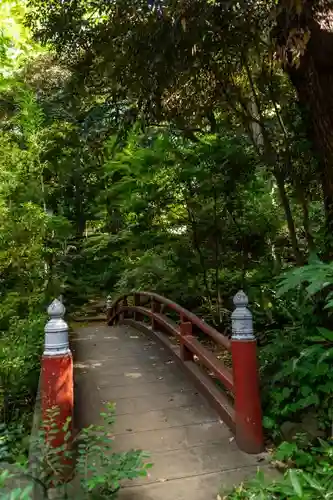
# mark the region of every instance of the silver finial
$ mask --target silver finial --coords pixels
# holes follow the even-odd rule
[[[59,299],[54,299],[47,309],[48,314],[50,317],[50,319],[57,318],[63,318],[65,314],[66,310],[62,302],[63,301],[57,300]]]
[[[50,318],[45,327],[45,342],[44,355],[52,356],[69,353],[68,326],[63,318],[66,310],[63,304],[58,299],[54,299],[48,308],[47,311]]]
[[[233,300],[235,307],[242,307],[242,306],[246,307],[248,304],[248,298],[246,294],[241,290],[234,296]]]
[[[232,320],[232,340],[254,340],[252,315],[250,311],[247,307],[248,303],[248,298],[244,292],[241,290],[234,296],[233,300],[235,308],[231,316]]]

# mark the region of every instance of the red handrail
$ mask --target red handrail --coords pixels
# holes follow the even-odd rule
[[[184,362],[194,360],[195,355],[201,364],[219,380],[225,387],[229,391],[233,394],[234,390],[233,374],[230,369],[197,339],[192,334],[192,327],[194,325],[216,342],[223,347],[230,350],[230,341],[213,328],[205,323],[192,313],[174,302],[160,295],[150,292],[134,292],[134,294],[120,296],[113,304],[109,312],[108,323],[111,325],[118,315],[125,315],[128,319],[134,314],[134,321],[138,322],[139,318],[146,317],[150,317],[152,332],[156,330],[155,325],[158,324],[160,330],[166,331],[177,338],[180,342],[182,348],[180,352],[180,359]],[[166,316],[159,312],[161,304],[179,314],[180,324],[174,323]],[[151,308],[145,307],[141,304],[141,298],[148,298]],[[128,298],[133,295],[134,299],[134,305],[128,305]],[[184,329],[184,325],[188,325],[188,327]],[[166,343],[167,339],[162,339]],[[228,413],[232,414],[232,410]]]
[[[113,324],[118,318],[122,321],[146,332],[154,333],[173,353],[192,377],[197,385],[215,407],[223,419],[236,434],[237,443],[245,451],[252,453],[257,453],[262,450],[263,442],[259,385],[256,354],[256,343],[254,335],[246,338],[233,336],[231,341],[219,332],[192,313],[171,300],[152,292],[133,292],[118,297],[116,301],[107,305],[107,316],[109,325]],[[219,345],[231,352],[233,369],[229,369],[219,358],[193,335],[193,326],[197,327],[200,331],[207,335]],[[179,315],[179,324],[174,322],[161,311],[162,306],[167,308]],[[226,390],[226,394],[212,381],[211,374],[222,383]],[[175,346],[165,332],[176,337],[179,342],[180,346]],[[131,295],[134,299],[133,304],[128,304],[128,299]],[[145,317],[150,319],[149,324],[141,320]],[[144,304],[142,299],[148,299]]]
[[[114,308],[118,303],[127,298],[131,295],[138,295],[143,297],[147,297],[151,299],[155,299],[158,303],[163,304],[167,306],[171,309],[179,314],[183,322],[189,321],[216,342],[230,352],[231,348],[231,344],[228,338],[206,323],[198,318],[197,316],[181,306],[177,304],[171,300],[164,297],[158,294],[151,292],[134,292],[130,294],[123,295],[117,298],[112,307]]]

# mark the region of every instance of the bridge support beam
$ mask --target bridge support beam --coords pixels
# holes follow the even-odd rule
[[[58,469],[55,480],[60,483],[71,479],[73,470],[73,460],[71,456],[71,450],[73,426],[73,406],[74,402],[73,377],[73,362],[72,355],[69,349],[68,332],[68,325],[64,320],[65,308],[60,300],[55,299],[48,308],[50,318],[45,327],[45,346],[42,358],[41,391],[43,426],[47,445],[54,450],[59,450],[59,458]]]
[[[257,361],[256,340],[253,331],[252,315],[247,307],[248,303],[248,299],[244,292],[240,291],[234,297],[235,310],[232,314],[232,335],[231,348],[233,364],[234,389],[235,401],[235,414],[236,440],[239,447],[244,451],[248,453],[260,453],[264,447],[261,405],[259,385],[259,378]]]

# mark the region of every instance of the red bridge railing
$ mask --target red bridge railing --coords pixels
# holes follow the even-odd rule
[[[251,312],[247,309],[248,299],[241,290],[234,298],[235,310],[232,315],[232,341],[192,313],[169,299],[152,292],[136,292],[119,297],[115,302],[107,301],[107,318],[109,326],[117,322],[129,324],[142,331],[154,335],[167,346],[192,377],[198,388],[209,400],[221,417],[234,433],[239,447],[248,453],[259,453],[263,448],[263,434],[256,350],[256,341],[253,333]],[[203,340],[208,338],[220,348],[230,352],[232,369],[227,366],[207,345]]]

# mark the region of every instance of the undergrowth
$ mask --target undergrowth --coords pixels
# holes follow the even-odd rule
[[[259,471],[255,479],[239,486],[234,489],[232,493],[226,495],[221,491],[220,498],[231,500],[310,500],[329,499],[333,498],[333,442],[329,442],[322,440],[318,440],[316,445],[309,445],[308,441],[298,436],[298,439],[290,443],[284,442],[277,449],[274,455],[273,459],[286,469],[282,477],[278,479],[272,479],[269,475],[265,475],[263,471]]]
[[[290,305],[285,315],[289,320],[283,329],[277,329],[268,333],[269,341],[260,349],[261,371],[263,386],[264,425],[267,433],[277,446],[273,458],[273,463],[283,469],[283,477],[273,480],[262,472],[258,472],[256,479],[234,489],[232,493],[224,497],[230,500],[253,499],[281,500],[290,499],[333,499],[333,375],[332,371],[333,351],[333,332],[330,327],[333,304],[333,264],[325,264],[316,257],[312,257],[307,265],[290,271],[281,277],[277,300],[283,296]]]
[[[48,492],[50,488],[57,489],[58,499],[112,499],[116,498],[123,481],[146,475],[152,464],[147,462],[148,454],[139,450],[135,450],[119,453],[113,451],[113,438],[111,430],[115,420],[115,409],[113,404],[107,404],[106,410],[100,414],[105,423],[99,426],[91,425],[83,429],[76,438],[72,439],[71,426],[71,419],[67,420],[62,430],[65,437],[63,445],[55,448],[50,444],[59,431],[56,422],[58,408],[50,409],[46,422],[42,424],[38,433],[31,444],[33,451],[33,461],[29,467],[27,461],[14,464],[18,467],[14,473],[11,468],[3,470],[0,475],[0,486],[2,490],[0,496],[1,500],[29,500],[34,498],[33,492],[38,491],[39,498],[48,498]],[[64,477],[79,477],[80,488],[70,482],[64,484]],[[23,478],[28,483],[21,487],[15,487]],[[71,462],[75,464],[73,473]]]

